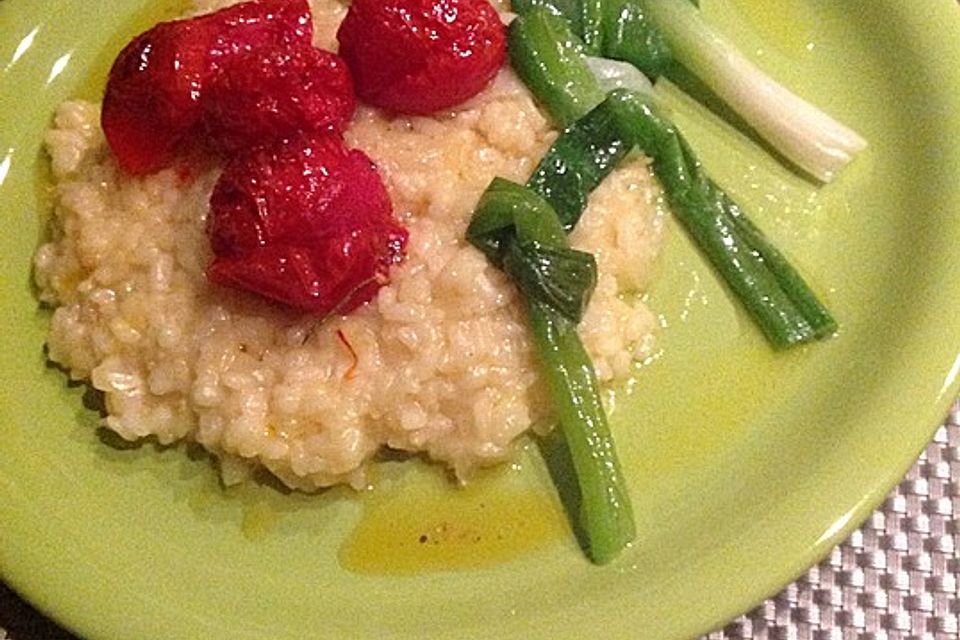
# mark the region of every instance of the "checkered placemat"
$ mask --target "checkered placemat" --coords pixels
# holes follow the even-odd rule
[[[960,405],[959,401],[922,456],[885,502],[849,540],[832,551],[830,557],[771,600],[717,632],[707,635],[704,640],[732,640],[744,638],[755,640],[955,640],[960,637],[960,554]]]
[[[833,551],[829,558],[771,600],[703,640],[955,640],[960,637],[960,554],[960,401],[925,452],[889,498],[851,538]],[[0,584],[0,640],[77,640],[45,619]]]

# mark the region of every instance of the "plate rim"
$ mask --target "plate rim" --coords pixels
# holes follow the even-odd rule
[[[877,506],[913,463],[939,425],[938,423],[930,428],[921,444],[899,468],[889,470],[883,476],[869,500],[857,506],[851,513],[853,514],[843,526],[839,527],[826,538],[820,548],[813,550],[809,559],[803,560],[804,564],[802,568],[789,574],[794,578],[798,576],[824,556],[840,541],[846,538]],[[960,390],[960,382],[954,370],[953,379],[942,389],[939,401],[932,407],[927,408],[926,414],[939,413],[944,416]],[[55,619],[61,619],[60,615],[53,608],[44,605],[44,598],[30,594],[29,585],[25,585],[23,591],[32,596],[30,600],[39,603],[39,607]],[[957,20],[956,5],[950,0],[941,0],[940,4],[932,8],[943,7],[946,15],[948,5],[954,11],[952,28],[955,33],[960,34],[960,21]],[[0,573],[7,565],[9,560],[0,553]],[[756,602],[760,602],[778,590],[774,589],[765,595],[756,597]],[[790,582],[777,577],[776,582],[782,585]],[[956,38],[956,50],[960,53],[960,38]],[[17,5],[15,1],[11,3],[7,3],[10,11]],[[730,618],[725,616],[715,624],[721,624]],[[14,583],[10,586],[20,592],[19,584]],[[956,162],[960,162],[960,147],[958,147]],[[4,480],[0,472],[0,481]],[[0,14],[5,10],[0,7]]]

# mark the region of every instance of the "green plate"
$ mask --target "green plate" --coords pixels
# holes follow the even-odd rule
[[[536,452],[528,449],[514,467],[482,476],[471,490],[458,493],[437,471],[417,462],[379,464],[379,489],[358,497],[338,489],[316,496],[285,493],[266,482],[222,491],[209,461],[186,448],[118,447],[96,430],[97,414],[84,406],[84,391],[45,363],[43,347],[48,313],[38,308],[30,283],[30,263],[49,211],[39,139],[59,100],[96,94],[96,80],[125,39],[174,7],[145,0],[1,1],[0,6],[0,207],[7,230],[0,239],[4,330],[0,335],[0,563],[4,579],[43,610],[89,639],[152,638],[299,639],[321,637],[467,638],[530,637],[686,638],[716,627],[782,587],[841,541],[874,508],[920,452],[957,392],[960,310],[960,109],[960,10],[953,0],[928,0],[921,6],[899,0],[716,0],[704,2],[706,12],[777,76],[866,135],[872,147],[834,184],[819,193],[759,153],[731,143],[732,133],[680,103],[676,115],[718,180],[738,196],[823,292],[843,324],[838,339],[796,353],[772,355],[679,232],[672,235],[652,302],[663,316],[662,351],[641,368],[629,392],[620,393],[613,419],[640,520],[638,543],[615,565],[597,569],[579,553]]]

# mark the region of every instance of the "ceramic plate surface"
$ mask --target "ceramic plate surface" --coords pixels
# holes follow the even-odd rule
[[[960,336],[960,108],[960,10],[952,0],[861,0],[704,0],[706,14],[774,75],[866,135],[872,147],[833,184],[819,192],[756,149],[737,143],[717,121],[679,104],[676,117],[716,179],[740,199],[824,295],[843,325],[836,340],[789,354],[772,354],[679,231],[672,233],[651,303],[664,320],[659,352],[618,398],[612,421],[638,513],[639,540],[620,561],[604,569],[589,565],[577,548],[536,449],[530,446],[514,467],[485,474],[467,491],[456,491],[441,473],[418,462],[385,462],[376,468],[378,490],[357,497],[338,489],[316,496],[285,493],[266,483],[222,490],[209,460],[185,448],[115,447],[96,430],[98,415],[84,406],[84,390],[47,365],[43,349],[49,312],[38,308],[31,285],[31,256],[43,236],[50,205],[40,140],[58,102],[71,96],[96,97],[105,70],[125,39],[182,8],[144,0],[1,1],[0,8],[0,209],[6,231],[0,237],[0,281],[4,328],[0,335],[0,564],[2,577],[42,609],[90,640],[133,638],[297,639],[322,637],[433,638],[686,638],[717,626],[776,591],[825,554],[870,513],[919,453],[956,395]]]

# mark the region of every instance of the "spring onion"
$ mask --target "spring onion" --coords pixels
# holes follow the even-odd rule
[[[599,55],[602,50],[603,26],[607,0],[515,0],[511,3],[513,11],[519,14],[524,14],[535,8],[543,9],[565,21],[582,44],[586,53],[590,55]]]
[[[497,179],[485,191],[468,228],[466,236],[469,242],[481,250],[492,263],[505,271],[529,299],[538,301],[552,308],[571,321],[579,323],[597,281],[596,264],[593,255],[566,247],[566,232],[553,208],[534,192],[518,188],[507,180]]]
[[[580,494],[580,524],[587,536],[588,552],[594,563],[605,564],[613,560],[636,536],[632,508],[626,488],[623,474],[608,426],[592,364],[579,338],[576,325],[541,303],[531,302],[528,307],[532,332],[554,409],[575,470]]]
[[[675,128],[657,113],[650,97],[626,90],[614,90],[607,98],[611,112],[618,115],[623,134],[652,158],[654,171],[661,182],[674,214],[757,323],[773,346],[780,349],[830,336],[836,331],[836,322],[800,275],[747,217],[733,199],[707,177],[691,148]]]
[[[602,101],[605,95],[585,62],[583,44],[575,35],[564,18],[543,7],[532,7],[511,22],[508,32],[508,49],[512,66],[535,95],[547,105],[552,116],[562,128],[571,123]]]
[[[685,0],[605,0],[600,11],[599,36],[595,0],[513,0],[514,11],[524,16],[536,8],[547,8],[551,14],[564,20],[575,35],[588,44],[581,49],[588,54],[630,63],[652,79],[667,73],[674,60],[683,65],[725,102],[751,127],[786,159],[816,179],[827,183],[868,144],[861,136],[789,90],[764,73],[703,19],[696,2]]]
[[[600,105],[585,115],[576,111],[589,100],[569,98],[572,93],[593,97],[602,90],[596,77],[575,89],[561,85],[572,73],[581,76],[589,70],[587,59],[566,22],[542,9],[532,9],[511,24],[511,37],[524,38],[526,48],[511,48],[511,56],[536,46],[552,47],[550,36],[566,43],[562,74],[558,73],[560,61],[542,56],[512,61],[528,85],[552,115],[583,116],[560,136],[532,176],[529,185],[552,204],[566,229],[574,225],[585,207],[587,195],[628,151],[637,145],[653,160],[653,170],[661,182],[672,211],[775,348],[784,348],[829,336],[836,330],[836,323],[799,274],[750,221],[736,203],[707,177],[694,153],[678,131],[654,108],[654,97],[620,89],[612,92]]]
[[[564,227],[569,231],[576,225],[587,204],[588,196],[631,150],[633,146],[622,134],[613,114],[605,103],[602,103],[572,124],[557,138],[528,181],[528,185],[552,205]]]
[[[828,336],[837,324],[796,271],[748,219],[736,203],[707,177],[690,147],[676,129],[656,111],[648,82],[614,63],[588,59],[587,54],[609,39],[602,33],[588,46],[571,29],[578,25],[581,34],[603,24],[592,9],[636,6],[628,2],[586,2],[539,0],[519,0],[513,4],[521,14],[509,26],[509,51],[514,68],[555,119],[565,127],[524,187],[496,177],[482,196],[467,232],[467,239],[512,278],[525,296],[533,339],[553,406],[576,477],[579,494],[579,524],[586,537],[590,559],[601,564],[611,561],[636,536],[632,509],[600,397],[595,372],[576,330],[597,279],[593,257],[568,247],[566,235],[577,223],[593,190],[631,150],[638,146],[653,159],[653,167],[675,214],[775,347],[784,347]]]
[[[576,36],[583,42],[587,54],[630,63],[650,78],[656,78],[666,71],[674,60],[670,49],[662,35],[635,0],[512,0],[512,11],[522,15],[537,7],[548,10],[551,14],[563,18]],[[689,0],[693,6],[699,6],[698,0]]]
[[[585,52],[590,55],[599,55],[603,49],[603,32],[604,6],[607,0],[579,0],[580,10],[580,31],[579,36],[583,42]]]
[[[514,13],[521,15],[528,13],[531,9],[538,8],[546,10],[553,15],[563,18],[568,24],[572,31],[582,39],[582,12],[580,0],[512,0],[511,7]]]
[[[632,0],[608,0],[605,4],[602,25],[603,36],[601,54],[605,58],[621,61],[631,64],[650,78],[655,78],[667,71],[673,61],[673,55],[666,41],[641,7]]]
[[[632,509],[602,403],[593,367],[576,331],[577,318],[572,318],[549,300],[529,291],[521,282],[520,287],[526,295],[530,326],[553,408],[573,464],[579,490],[579,523],[587,538],[588,554],[595,563],[604,564],[612,560],[636,536]],[[550,204],[532,189],[496,177],[482,196],[467,233],[468,239],[517,281],[517,271],[511,264],[512,247],[536,246],[547,252],[563,254],[570,251],[561,222]],[[582,296],[584,307],[589,292]]]
[[[762,137],[787,159],[820,181],[828,182],[868,144],[861,136],[787,89],[764,73],[703,19],[700,11],[685,0],[634,0],[654,22],[666,40],[676,60],[693,73],[734,110]]]

